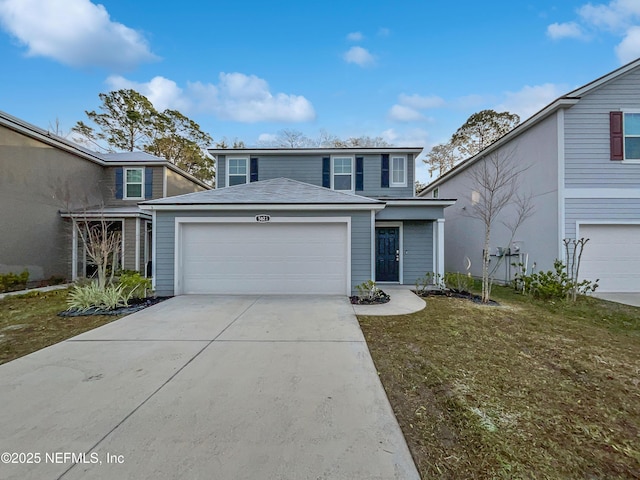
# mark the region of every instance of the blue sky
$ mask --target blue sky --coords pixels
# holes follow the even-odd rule
[[[151,1],[29,0],[0,0],[0,110],[46,129],[58,123],[65,133],[79,120],[86,120],[85,111],[99,108],[98,93],[131,87],[146,95],[158,109],[175,108],[198,122],[215,140],[239,138],[251,147],[267,141],[281,129],[294,129],[316,138],[322,128],[337,136],[380,136],[397,145],[430,147],[446,140],[472,113],[487,108],[516,112],[524,119],[559,96],[640,56],[640,0],[585,1],[571,0],[502,1],[395,1],[253,2]],[[428,181],[426,167],[418,167],[418,180]]]

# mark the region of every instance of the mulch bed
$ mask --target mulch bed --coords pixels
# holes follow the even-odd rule
[[[353,296],[350,297],[351,304],[362,305],[371,305],[384,304],[390,302],[390,296],[383,291],[379,289],[374,298],[370,299],[365,297]]]
[[[131,299],[128,306],[110,310],[97,308],[93,308],[86,310],[80,310],[74,309],[62,311],[58,315],[62,317],[73,317],[99,315],[127,315],[138,311],[161,302],[171,297],[148,297],[150,298],[138,299]]]
[[[467,291],[461,291],[446,289],[429,289],[431,290],[426,290],[420,293],[413,291],[417,295],[423,298],[426,298],[432,296],[445,296],[455,298],[459,298],[469,300],[473,302],[478,304],[482,304],[482,299],[480,295],[473,294]],[[490,300],[486,305],[495,306],[499,306],[500,304],[494,300]]]

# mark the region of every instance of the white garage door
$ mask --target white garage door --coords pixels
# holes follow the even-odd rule
[[[183,223],[181,230],[181,262],[176,273],[182,279],[177,291],[187,294],[220,293],[225,294],[343,294],[347,293],[348,236],[346,223]]]
[[[580,269],[580,278],[593,281],[600,279],[598,288],[595,292],[640,292],[640,225],[581,225],[579,233],[580,237],[589,238],[589,242],[585,246]]]

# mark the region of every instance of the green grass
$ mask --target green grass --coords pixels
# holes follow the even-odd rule
[[[360,317],[360,322],[381,378],[421,474],[424,479],[520,478],[527,479],[591,479],[640,478],[640,309],[591,298],[580,298],[575,305],[562,302],[541,302],[524,297],[506,288],[494,287],[494,298],[502,304],[498,307],[483,306],[464,299],[433,297],[427,298],[427,308],[417,314],[388,317]]]
[[[108,316],[102,315],[78,317],[60,317],[56,315],[67,308],[66,300],[68,293],[68,289],[46,292],[36,292],[18,296],[10,296],[0,300],[0,364],[10,361],[120,318],[122,316]]]

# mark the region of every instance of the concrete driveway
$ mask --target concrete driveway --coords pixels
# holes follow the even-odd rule
[[[14,453],[8,464],[5,453],[0,464],[0,478],[7,479],[297,479],[419,479],[418,474],[382,387],[351,305],[346,297],[259,297],[183,296],[172,299],[92,331],[4,365],[0,369],[0,452]]]

